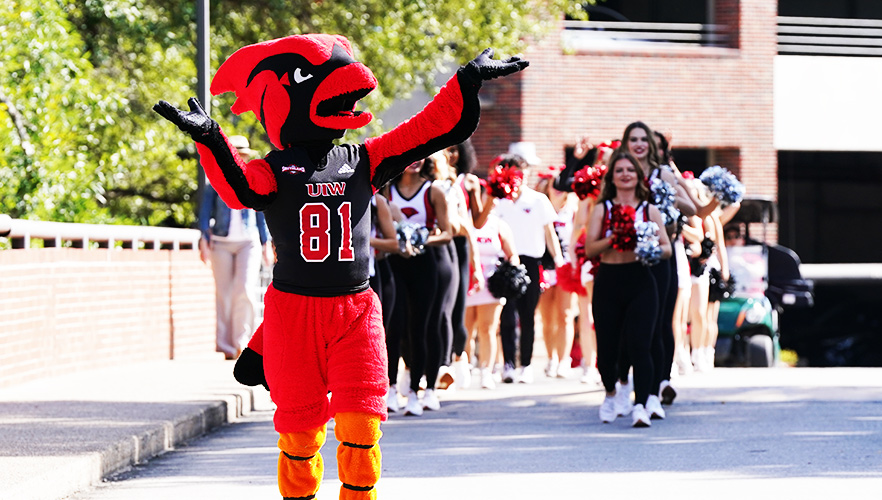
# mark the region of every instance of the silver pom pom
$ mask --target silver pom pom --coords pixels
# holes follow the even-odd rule
[[[680,216],[680,212],[676,207],[676,193],[673,187],[667,182],[659,178],[654,178],[650,183],[650,202],[657,207],[663,216],[664,224],[667,226],[676,222]]]
[[[728,170],[718,165],[716,165],[706,169],[699,178],[723,205],[728,205],[740,202],[744,195],[745,189],[743,184]]]
[[[645,266],[652,266],[660,262],[662,254],[662,250],[659,244],[659,227],[654,221],[635,223],[635,228],[637,236],[637,241],[635,251],[638,260]]]

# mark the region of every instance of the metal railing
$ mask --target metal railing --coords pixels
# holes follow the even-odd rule
[[[600,21],[563,21],[564,31],[562,35],[567,46],[574,49],[585,48],[640,48],[666,46],[672,47],[695,46],[728,47],[729,37],[724,33],[722,25],[694,23],[663,23]]]
[[[810,264],[802,263],[800,266],[800,272],[803,278],[812,280],[816,283],[835,284],[855,284],[859,283],[868,284],[882,284],[882,264],[878,263],[842,263],[820,264]]]
[[[778,53],[782,55],[812,55],[874,57],[882,56],[882,20],[833,18],[790,17],[778,16],[777,23]]]
[[[128,249],[176,250],[187,249],[197,249],[201,233],[197,230],[191,229],[137,226],[66,223],[13,219],[6,215],[0,214],[0,237],[10,238],[13,249],[24,249],[31,248],[31,240],[42,240],[44,248],[67,246],[77,248],[114,248],[118,246]]]

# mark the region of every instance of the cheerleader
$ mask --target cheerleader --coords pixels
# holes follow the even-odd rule
[[[474,247],[479,257],[478,269],[483,277],[466,300],[466,327],[469,334],[466,351],[474,354],[474,345],[476,340],[479,351],[477,355],[481,386],[484,389],[493,389],[496,385],[493,373],[493,368],[497,355],[497,333],[504,299],[494,297],[484,284],[495,271],[501,255],[505,257],[510,263],[516,266],[520,263],[509,226],[494,214],[489,214],[483,227],[474,231]]]
[[[434,390],[434,380],[428,385],[421,401],[418,395],[421,379],[425,374],[428,381],[432,375],[437,376],[439,364],[428,352],[440,353],[443,345],[439,330],[429,323],[430,312],[437,300],[438,268],[434,253],[425,252],[407,259],[394,255],[389,257],[396,282],[396,302],[390,327],[387,331],[387,348],[389,352],[389,381],[397,380],[398,363],[401,341],[405,341],[409,346],[410,385],[406,393],[405,415],[420,416],[424,408],[439,409],[440,405]],[[431,247],[444,247],[450,242],[452,235],[448,219],[447,203],[443,192],[430,181],[423,178],[421,173],[425,160],[420,160],[410,165],[386,190],[386,198],[404,213],[405,221],[423,226],[432,231],[424,245]]]
[[[574,323],[577,307],[574,292],[568,284],[562,281],[565,276],[561,273],[561,282],[557,281],[558,272],[570,272],[573,261],[567,260],[567,265],[557,269],[552,262],[543,272],[546,288],[540,296],[538,308],[541,317],[542,331],[548,357],[548,363],[545,370],[546,376],[553,378],[566,376],[572,363],[570,355],[574,337]],[[573,231],[574,218],[577,207],[577,199],[575,195],[562,189],[561,178],[566,173],[562,172],[554,178],[550,174],[541,178],[535,189],[548,197],[557,215],[553,224],[564,257],[569,255],[568,249]]]
[[[665,413],[662,407],[660,397],[663,393],[668,402],[672,401],[676,394],[670,385],[669,381],[674,352],[673,320],[677,289],[674,280],[676,276],[675,262],[670,259],[666,259],[650,268],[655,280],[659,302],[652,346],[654,373],[651,393],[648,410],[653,418],[665,418]],[[669,192],[670,196],[664,196],[657,200],[659,208],[665,210],[665,230],[669,241],[678,228],[675,221],[679,211],[691,215],[696,209],[670,167],[661,165],[660,161],[665,155],[660,153],[656,135],[645,123],[637,121],[628,125],[623,133],[622,146],[636,158],[649,183],[660,185],[662,191]],[[630,393],[628,378],[629,363],[627,357],[627,351],[623,351],[619,367],[620,385],[626,387],[626,392]],[[620,407],[626,402],[620,400]]]
[[[590,217],[585,246],[586,257],[600,256],[600,263],[594,282],[593,308],[597,341],[598,367],[606,393],[600,412],[600,419],[606,423],[614,421],[619,413],[616,403],[617,364],[621,342],[625,343],[634,373],[635,404],[631,410],[633,427],[650,427],[650,418],[645,406],[653,384],[653,360],[650,349],[659,305],[655,282],[650,270],[640,262],[629,241],[636,238],[635,223],[652,221],[660,228],[664,226],[661,214],[657,208],[647,202],[649,195],[638,160],[626,150],[620,149],[613,154],[610,167],[605,175],[601,195]],[[670,257],[671,247],[666,231],[660,230],[657,236],[662,259]],[[629,228],[624,218],[616,215],[633,211],[633,219]]]

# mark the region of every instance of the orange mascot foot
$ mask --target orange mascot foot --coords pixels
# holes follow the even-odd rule
[[[323,476],[323,460],[319,451],[324,443],[327,430],[325,425],[311,430],[292,433],[281,433],[278,446],[281,450],[278,463],[278,482],[281,495],[286,500],[306,500],[315,498]]]
[[[380,416],[364,413],[337,413],[335,417],[335,435],[339,443],[337,451],[338,475],[342,483],[339,500],[376,500],[376,491],[374,487],[380,477],[381,465],[381,453],[378,443],[382,434],[379,428],[381,420]]]

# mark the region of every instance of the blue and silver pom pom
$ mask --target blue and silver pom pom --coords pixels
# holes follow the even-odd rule
[[[706,169],[699,178],[708,188],[717,199],[724,205],[728,205],[740,202],[744,195],[745,189],[743,184],[738,180],[736,176],[726,169],[718,165],[716,165]]]
[[[650,202],[658,208],[663,217],[664,224],[667,226],[676,222],[680,215],[680,211],[676,207],[676,193],[673,187],[667,182],[659,178],[655,178],[650,181]]]
[[[659,227],[655,222],[649,221],[635,224],[637,236],[637,241],[635,251],[638,260],[645,266],[652,266],[660,262],[663,251],[662,250],[659,243]]]

